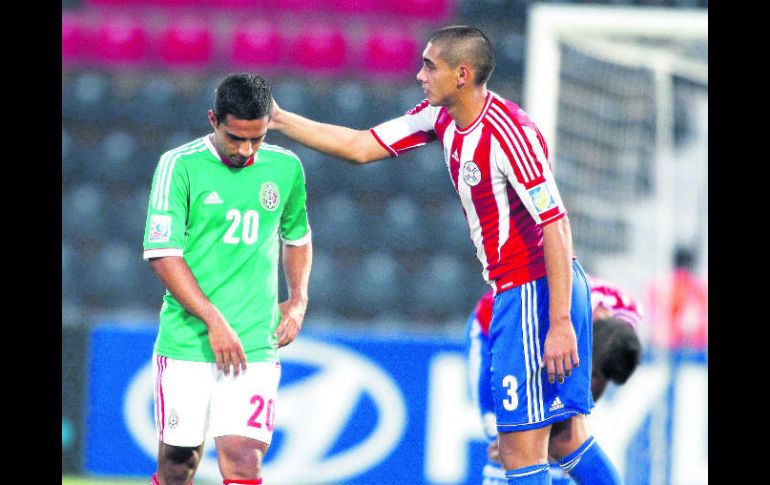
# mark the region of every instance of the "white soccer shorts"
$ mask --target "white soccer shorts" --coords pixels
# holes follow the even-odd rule
[[[197,362],[171,359],[163,356],[153,355],[154,396],[154,411],[157,437],[162,442],[174,446],[195,447],[204,443],[206,437],[233,435],[249,437],[270,444],[275,424],[277,390],[281,374],[280,362],[261,362],[249,363],[247,371],[234,378],[232,372],[227,376],[218,370],[215,363]]]

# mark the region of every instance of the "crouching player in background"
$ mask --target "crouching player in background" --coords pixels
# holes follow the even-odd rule
[[[638,365],[641,354],[641,343],[637,333],[643,314],[642,308],[626,293],[608,282],[589,276],[592,308],[593,334],[593,349],[591,390],[594,401],[599,399],[610,381],[618,385],[624,384]],[[482,485],[507,485],[505,471],[499,459],[497,431],[491,382],[491,358],[489,344],[489,326],[491,321],[494,296],[491,290],[482,296],[468,319],[466,335],[466,347],[471,395],[479,410],[485,434],[489,440],[488,459],[482,473]],[[574,485],[568,473],[574,463],[563,460],[559,462],[551,458],[551,476],[553,485]],[[562,430],[557,422],[551,430],[550,446],[558,446]]]

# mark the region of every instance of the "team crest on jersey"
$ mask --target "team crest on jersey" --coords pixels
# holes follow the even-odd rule
[[[167,215],[161,215],[153,214],[150,219],[149,242],[169,242],[170,238],[170,233],[171,217]]]
[[[538,212],[540,214],[554,207],[555,205],[553,198],[545,185],[541,185],[529,190],[529,194],[534,204],[534,206]]]
[[[475,186],[479,184],[482,176],[481,171],[478,166],[475,162],[471,160],[464,163],[462,171],[463,179],[467,185],[471,186]]]
[[[271,182],[266,182],[262,184],[260,192],[260,201],[262,205],[266,210],[273,211],[277,208],[280,202],[280,197],[277,185]]]

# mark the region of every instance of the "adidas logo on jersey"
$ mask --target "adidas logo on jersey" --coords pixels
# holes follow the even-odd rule
[[[219,196],[216,191],[214,191],[204,199],[204,205],[217,204],[221,204],[224,202],[223,201]]]
[[[455,150],[451,158],[454,160],[459,162],[459,157],[457,151]]]
[[[552,403],[549,409],[549,411],[554,411],[560,409],[564,407],[564,405],[558,396],[557,396]]]

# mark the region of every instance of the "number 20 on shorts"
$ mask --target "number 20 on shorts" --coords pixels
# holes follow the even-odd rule
[[[265,399],[260,395],[254,395],[251,399],[250,403],[258,405],[255,411],[248,420],[248,425],[257,428],[262,428],[263,425],[261,421],[262,412],[265,411],[264,425],[268,431],[272,432],[274,428],[275,412],[275,405],[273,399],[268,400],[266,407],[265,404]]]

